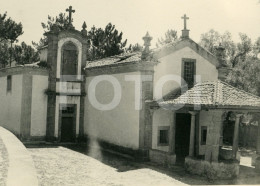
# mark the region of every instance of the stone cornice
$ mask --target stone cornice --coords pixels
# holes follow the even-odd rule
[[[36,67],[22,66],[18,66],[16,67],[12,67],[8,68],[0,69],[0,77],[6,76],[9,75],[25,74],[38,75],[43,75],[48,76],[49,74],[49,73],[48,69],[44,68]]]

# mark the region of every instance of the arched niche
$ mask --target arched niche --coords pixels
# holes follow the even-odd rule
[[[60,74],[61,76],[68,75],[77,75],[78,63],[78,57],[79,53],[77,47],[73,42],[69,41],[65,43],[64,43],[61,49],[61,69]]]
[[[74,38],[68,37],[67,38],[63,38],[58,41],[58,45],[57,62],[57,70],[56,77],[59,78],[66,78],[61,76],[66,75],[76,75],[75,77],[78,79],[82,78],[81,77],[81,73],[82,55],[82,43],[78,40]],[[77,55],[77,59],[76,64],[77,62],[76,69],[76,73],[72,74],[68,72],[64,72],[62,71],[63,65],[64,54],[64,49],[67,50],[76,50]],[[74,79],[74,77],[70,77],[73,79]],[[72,51],[71,53],[73,53]],[[72,61],[74,61],[73,59]]]

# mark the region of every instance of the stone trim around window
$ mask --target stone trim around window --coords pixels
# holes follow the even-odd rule
[[[207,137],[207,126],[201,126],[201,139],[200,143],[201,141],[200,145],[206,145]]]
[[[157,136],[158,140],[157,141],[157,146],[168,146],[169,144],[169,136],[170,126],[160,126],[158,127]]]
[[[192,78],[194,78],[193,82],[194,80],[193,84],[197,83],[196,82],[196,77],[195,79],[196,71],[196,59],[188,58],[182,58],[182,63],[181,74],[182,79],[183,78],[181,85],[182,83],[182,87],[183,86],[185,82],[183,80],[185,80],[184,77],[185,71],[184,73],[184,68],[185,62],[193,62],[194,64],[194,77]],[[189,88],[194,85],[188,85]]]

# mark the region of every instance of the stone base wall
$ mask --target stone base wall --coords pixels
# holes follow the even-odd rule
[[[89,146],[91,146],[94,144],[100,148],[104,150],[112,151],[116,153],[120,154],[123,156],[125,155],[132,158],[136,161],[148,161],[149,159],[149,151],[146,149],[134,149],[117,145],[97,138],[86,135],[85,134],[84,138],[78,139],[81,140],[77,142],[85,143]]]
[[[149,157],[150,161],[160,164],[167,166],[170,166],[175,164],[176,160],[176,155],[171,155],[166,152],[157,150],[149,150]]]
[[[202,176],[204,176],[210,179],[228,179],[236,177],[239,175],[239,162],[210,162],[189,157],[186,157],[185,160],[185,169],[190,173]]]

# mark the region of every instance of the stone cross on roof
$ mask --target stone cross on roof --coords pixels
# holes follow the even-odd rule
[[[71,24],[72,18],[72,13],[75,13],[75,10],[72,9],[72,6],[68,6],[70,7],[66,9],[66,12],[69,12],[69,24]]]
[[[180,18],[184,19],[184,30],[186,30],[187,22],[187,20],[190,18],[185,15],[187,14],[184,14],[184,16]]]

